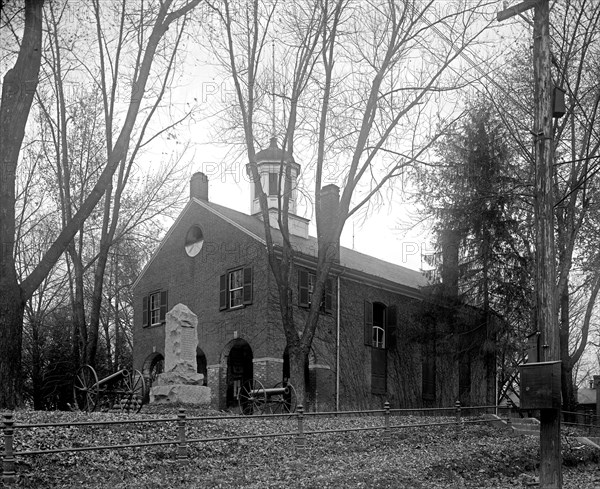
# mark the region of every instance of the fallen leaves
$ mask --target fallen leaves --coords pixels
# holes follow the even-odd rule
[[[177,445],[64,453],[17,458],[18,487],[31,488],[162,488],[166,487],[315,488],[346,488],[365,487],[427,489],[454,487],[478,488],[489,487],[497,488],[528,487],[538,479],[538,441],[537,437],[510,437],[508,433],[486,425],[473,424],[394,429],[390,443],[383,442],[383,430],[329,433],[328,430],[383,426],[383,419],[374,417],[318,417],[307,415],[304,421],[304,431],[320,433],[306,435],[306,452],[300,455],[295,448],[295,436],[257,438],[241,438],[233,440],[189,443],[187,460],[177,461]],[[62,447],[138,443],[177,439],[177,424],[173,421],[157,423],[91,426],[38,427],[27,430],[17,427],[15,449],[19,451]],[[217,419],[186,421],[187,439],[210,437],[269,435],[297,430],[297,421],[293,417],[269,419],[224,416],[219,413],[189,410],[188,417],[209,414]],[[563,445],[565,488],[587,489],[599,486],[598,453],[567,436]],[[152,418],[173,420],[177,411],[143,410],[140,414],[94,413],[51,413],[24,411],[16,413],[16,423],[103,421]],[[392,424],[423,424],[428,418],[405,416],[392,418]]]

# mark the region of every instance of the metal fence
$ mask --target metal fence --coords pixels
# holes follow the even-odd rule
[[[376,410],[318,412],[305,412],[300,404],[294,414],[266,414],[246,416],[207,416],[187,417],[185,409],[179,409],[177,416],[169,418],[152,418],[106,421],[92,421],[61,423],[16,423],[12,413],[2,414],[4,449],[2,457],[2,481],[7,485],[16,482],[15,458],[37,455],[113,449],[136,448],[176,445],[176,458],[182,460],[188,458],[187,448],[189,444],[259,438],[286,437],[294,439],[296,449],[301,455],[305,451],[307,435],[321,435],[327,433],[339,433],[355,431],[382,431],[382,438],[385,443],[391,441],[391,430],[432,426],[459,426],[470,423],[487,423],[490,419],[483,419],[482,415],[491,411],[499,414],[503,411],[507,418],[500,418],[510,424],[510,409],[505,406],[485,406],[463,407],[458,401],[453,407],[441,408],[426,408],[392,409],[387,401],[382,409]],[[16,451],[14,445],[15,430],[23,431],[43,427],[72,427],[141,424],[147,423],[170,423],[174,425],[173,438],[168,440],[136,443],[57,448],[49,449]],[[240,421],[250,419],[288,419],[295,430],[267,433],[210,437],[189,437],[187,433],[190,422],[223,421]],[[382,418],[380,423],[375,426],[342,427],[338,429],[317,430],[305,429],[306,417],[330,417],[353,416],[369,416]],[[441,418],[439,421],[422,423],[400,423],[401,417],[409,414]]]
[[[591,411],[579,411],[575,412],[567,411],[561,411],[562,417],[562,424],[569,427],[576,428],[586,431],[588,435],[596,434],[596,435],[600,434],[600,417]]]

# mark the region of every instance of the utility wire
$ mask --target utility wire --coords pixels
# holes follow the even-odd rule
[[[481,75],[499,89],[503,95],[504,95],[523,110],[528,112],[528,109],[520,102],[513,97],[510,93],[506,92],[503,86],[502,86],[484,70],[480,66],[481,62],[477,63],[470,58],[465,52],[465,50],[459,50],[456,46],[438,27],[433,24],[423,15],[422,19],[446,44],[456,52]],[[408,4],[415,15],[419,16],[420,14],[413,3]],[[436,19],[447,27],[447,24],[439,19]],[[474,55],[474,52],[469,54]]]

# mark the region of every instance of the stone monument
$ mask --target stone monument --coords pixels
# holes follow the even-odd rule
[[[210,405],[210,388],[202,385],[204,376],[197,372],[196,350],[198,342],[197,331],[198,317],[186,306],[182,304],[178,304],[166,314],[164,359],[164,372],[158,375],[150,391],[150,403],[173,403],[177,402],[200,405]]]

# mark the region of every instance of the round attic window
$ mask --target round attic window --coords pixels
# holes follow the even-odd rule
[[[197,255],[201,250],[204,242],[203,233],[200,227],[196,225],[191,226],[186,235],[185,242],[185,250],[189,257],[193,257]]]

